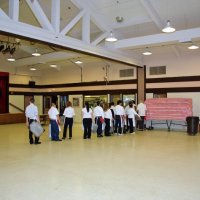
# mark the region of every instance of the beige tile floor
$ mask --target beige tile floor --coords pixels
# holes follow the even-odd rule
[[[17,124],[15,125],[0,125],[0,200],[107,200],[196,200],[200,199],[200,136],[188,136],[185,132],[149,131],[139,132],[135,135],[115,136],[107,138],[97,138],[93,134],[91,140],[83,140],[81,127],[78,123],[74,127],[73,139],[60,142],[51,142],[48,137],[47,132],[41,137],[42,145],[32,145],[28,144],[28,137],[27,130],[24,124]]]

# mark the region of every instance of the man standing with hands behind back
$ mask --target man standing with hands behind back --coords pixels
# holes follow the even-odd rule
[[[34,97],[31,97],[29,103],[30,103],[26,108],[25,112],[26,120],[26,124],[28,128],[29,128],[30,124],[34,121],[38,121],[40,123],[39,117],[38,114],[38,109],[36,105],[34,105],[35,99],[34,101]],[[35,143],[33,139],[33,134],[30,129],[29,130],[29,140],[30,144],[41,144],[41,142],[39,142],[39,137],[36,137],[35,135]]]

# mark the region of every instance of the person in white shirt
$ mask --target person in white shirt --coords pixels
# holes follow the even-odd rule
[[[135,116],[137,115],[139,119],[140,117],[137,113],[134,108],[134,105],[132,101],[130,101],[129,104],[129,109],[127,111],[127,115],[129,123],[129,127],[130,125],[129,129],[129,133],[135,134],[135,124],[136,126],[135,120]]]
[[[127,132],[129,131],[130,125],[129,124],[127,112],[129,108],[129,103],[132,101],[129,101],[126,106],[124,110],[125,110],[125,115],[126,127],[124,127]]]
[[[103,137],[102,132],[102,124],[104,120],[104,114],[103,109],[100,105],[100,103],[98,100],[97,105],[94,109],[93,114],[94,112],[95,124],[97,124],[98,128],[97,126],[97,137]]]
[[[141,119],[141,120],[138,121],[139,130],[144,130],[144,121],[146,114],[147,109],[145,103],[144,105],[143,101],[140,101],[140,102],[137,107],[137,111]]]
[[[91,139],[91,135],[92,119],[92,110],[89,106],[89,103],[87,102],[85,102],[85,106],[82,110],[83,124],[84,130],[84,134],[83,139]]]
[[[105,128],[104,132],[105,136],[111,136],[110,132],[110,128],[112,125],[112,118],[113,120],[111,109],[110,111],[108,103],[105,103],[103,108],[104,112],[105,127]]]
[[[35,98],[31,97],[29,103],[30,103],[26,108],[25,112],[26,120],[26,124],[28,128],[29,128],[30,124],[34,121],[36,121],[40,122],[38,114],[38,109],[36,105],[34,105],[35,100],[33,99]],[[29,130],[29,143],[31,144],[36,143],[34,144],[41,144],[41,142],[39,142],[39,137],[35,137],[35,142],[34,142],[33,138],[33,134],[30,130],[30,128]]]
[[[114,132],[120,134],[118,135],[123,135],[122,132],[122,128],[124,124],[124,122],[123,122],[125,118],[125,112],[123,107],[122,106],[122,101],[120,100],[117,101],[117,107],[116,105],[114,110],[115,116],[115,128]]]
[[[115,116],[114,113],[115,105],[114,107],[114,102],[110,102],[109,105],[112,115],[111,128],[110,132],[113,134],[114,132]]]
[[[74,108],[73,108],[71,103],[69,100],[66,105],[66,107],[63,114],[65,118],[64,119],[64,123],[63,138],[61,139],[65,139],[66,137],[67,129],[69,125],[69,139],[72,139],[72,134],[73,118],[74,114],[75,116]]]
[[[63,140],[59,139],[59,129],[60,119],[58,109],[56,107],[56,103],[54,102],[52,102],[52,105],[48,112],[49,117],[51,126],[51,140],[54,141],[61,141]]]

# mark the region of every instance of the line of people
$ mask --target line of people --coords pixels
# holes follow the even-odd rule
[[[92,110],[90,107],[88,102],[85,102],[85,106],[82,110],[82,119],[84,132],[83,139],[90,139],[92,130],[96,129],[97,137],[110,136],[114,134],[122,135],[127,132],[134,134],[136,127],[136,119],[138,119],[139,130],[144,130],[144,120],[146,113],[146,107],[144,103],[140,102],[137,107],[131,100],[125,109],[122,105],[122,101],[118,100],[116,107],[113,102],[109,104],[107,103],[102,104],[102,103],[98,101],[96,107]],[[72,139],[73,119],[75,115],[74,109],[70,101],[68,101],[65,109],[63,114],[64,118],[64,124],[63,135],[62,139],[59,138],[59,134],[60,130],[59,129],[60,121],[59,112],[56,107],[56,103],[52,101],[52,105],[48,112],[49,117],[50,121],[51,131],[50,129],[51,135],[51,141],[61,141],[67,138],[67,130],[69,126],[69,139]],[[39,122],[38,111],[37,106],[34,105],[34,98],[31,97],[30,104],[26,109],[26,123],[28,127],[34,120]],[[39,138],[35,137],[35,143],[33,139],[33,135],[29,129],[29,140],[30,144],[40,144]]]

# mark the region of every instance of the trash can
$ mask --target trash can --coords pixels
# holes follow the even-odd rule
[[[187,133],[190,135],[196,135],[198,131],[199,125],[199,117],[197,116],[189,116],[186,118],[187,126]]]

